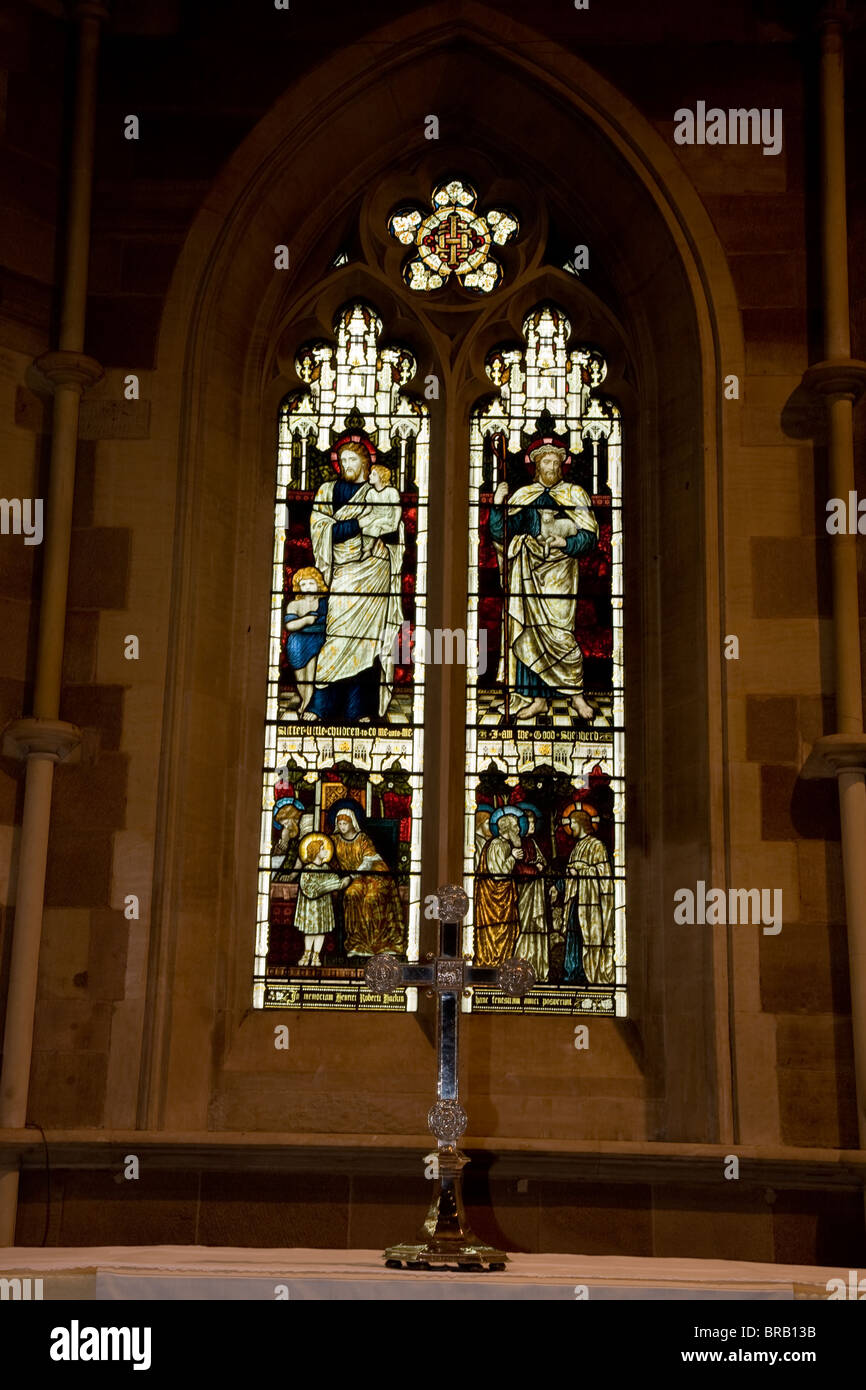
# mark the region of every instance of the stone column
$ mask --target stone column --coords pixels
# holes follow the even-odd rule
[[[818,740],[804,769],[804,777],[836,775],[839,789],[859,1135],[860,1146],[866,1148],[866,737],[864,733],[856,551],[857,535],[831,535],[835,673],[836,733]],[[824,360],[807,369],[803,383],[826,398],[828,417],[829,496],[847,500],[854,490],[853,405],[866,384],[866,363],[851,359],[850,346],[844,108],[844,3],[829,5],[819,16],[820,45],[821,207],[824,335]]]
[[[94,134],[100,23],[108,16],[104,6],[91,0],[81,0],[74,6],[78,45],[73,133],[68,174],[68,211],[58,350],[43,355],[36,364],[53,388],[52,440],[33,716],[15,722],[4,731],[4,753],[26,759],[25,790],[0,1089],[0,1128],[19,1129],[25,1126],[32,1048],[54,766],[74,754],[80,743],[79,730],[59,719],[63,651],[80,401],[83,391],[103,376],[100,365],[83,354],[90,235]],[[0,1244],[13,1245],[18,1193],[18,1164],[0,1169]]]

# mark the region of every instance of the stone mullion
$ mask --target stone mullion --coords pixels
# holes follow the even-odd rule
[[[437,622],[443,629],[467,629],[468,483],[468,425],[458,391],[446,391],[443,415],[446,472],[442,494],[444,539],[442,573],[441,615]],[[437,735],[441,807],[437,865],[437,875],[440,882],[462,882],[464,807],[466,666],[450,664],[438,667],[441,697]]]

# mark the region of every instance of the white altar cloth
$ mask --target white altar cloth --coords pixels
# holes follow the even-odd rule
[[[185,1246],[0,1248],[0,1286],[3,1298],[126,1300],[376,1300],[546,1300],[758,1300],[827,1299],[829,1279],[851,1280],[848,1269],[695,1259],[512,1254],[504,1271],[495,1273],[387,1270],[379,1251],[314,1249],[254,1249]]]

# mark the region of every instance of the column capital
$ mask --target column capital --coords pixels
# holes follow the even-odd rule
[[[837,733],[820,737],[815,743],[801,773],[803,779],[826,778],[848,772],[857,771],[866,773],[866,733]]]
[[[57,762],[75,761],[72,755],[80,749],[82,734],[78,727],[65,721],[40,719],[33,717],[26,717],[10,722],[3,731],[2,750],[4,756],[22,759],[37,757]]]
[[[820,31],[835,26],[843,32],[847,31],[854,27],[854,17],[851,11],[846,8],[843,0],[839,0],[835,3],[831,2],[823,5],[819,8],[814,18],[814,26]]]
[[[810,366],[803,375],[802,383],[805,388],[823,395],[848,397],[856,401],[866,388],[866,362],[848,357],[839,357],[825,360]]]
[[[81,394],[104,376],[104,371],[100,363],[85,354],[66,350],[57,350],[44,353],[34,361],[34,365],[47,379],[55,391],[60,386],[77,388]]]

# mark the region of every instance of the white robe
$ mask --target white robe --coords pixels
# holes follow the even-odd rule
[[[596,836],[585,835],[577,839],[571,851],[568,867],[577,869],[577,876],[567,875],[565,882],[563,925],[568,924],[571,905],[577,899],[576,909],[583,940],[582,963],[588,982],[593,985],[615,984],[614,945],[614,887],[606,848]]]
[[[402,621],[400,586],[403,546],[392,543],[384,547],[384,555],[365,555],[370,539],[397,531],[401,524],[401,506],[388,501],[382,502],[369,482],[361,484],[349,502],[334,512],[333,501],[335,480],[324,483],[317,491],[311,516],[310,529],[315,563],[329,587],[325,640],[317,659],[315,677],[317,686],[358,675],[373,665],[376,656],[382,658],[383,680],[380,692],[380,714],[384,714],[390,701],[393,676],[393,661],[388,659]],[[361,534],[333,544],[333,524],[354,519],[358,522]]]
[[[338,874],[316,868],[307,868],[301,873],[294,927],[304,935],[324,935],[334,930],[334,914],[331,895],[341,887],[341,879]]]
[[[539,871],[538,876],[522,878],[518,872],[516,879],[518,887],[518,914],[520,925],[520,932],[515,949],[515,955],[532,963],[538,983],[546,981],[549,970],[549,939],[546,906],[546,882],[543,876],[547,861],[536,843],[537,858],[534,865]]]
[[[511,711],[516,714],[529,700],[516,692],[517,658],[552,687],[569,698],[583,693],[583,656],[574,634],[579,570],[578,558],[568,556],[560,549],[546,555],[544,539],[523,533],[509,537],[507,558],[502,556],[502,546],[496,546],[501,572],[507,563],[507,574],[503,572],[503,584],[508,597],[507,682],[512,692]],[[549,494],[566,515],[574,531],[587,530],[598,536],[599,528],[588,493],[579,485],[562,480],[549,489]],[[530,505],[547,489],[536,481],[516,491],[508,498],[508,517]],[[500,664],[499,680],[505,680],[504,656]]]

